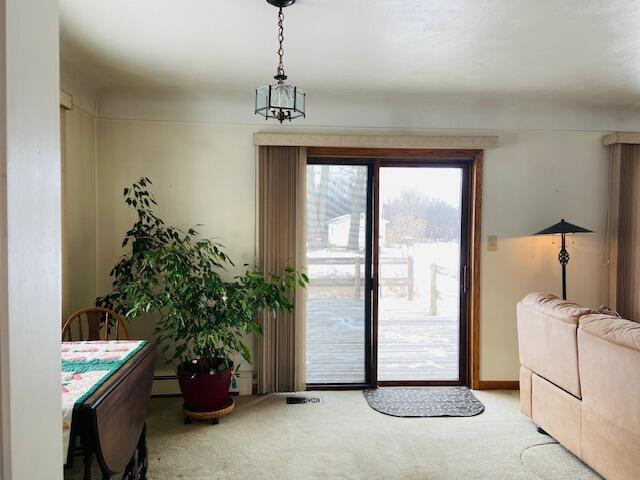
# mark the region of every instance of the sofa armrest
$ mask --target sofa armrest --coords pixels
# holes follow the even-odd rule
[[[580,316],[590,313],[590,310],[559,299],[555,296],[543,294],[530,294],[517,304],[517,321],[520,364],[529,370],[561,388],[579,398],[581,394],[578,369],[577,326]]]

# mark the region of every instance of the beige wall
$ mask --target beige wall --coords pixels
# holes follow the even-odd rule
[[[63,318],[82,308],[94,305],[97,294],[97,230],[96,215],[97,205],[96,170],[95,117],[74,105],[73,110],[65,110],[64,115],[65,127],[64,158],[65,173],[64,184],[65,188],[64,229],[64,246],[66,250],[66,263],[64,271],[64,285]]]
[[[607,201],[608,157],[605,149],[601,144],[602,132],[499,132],[499,147],[486,151],[483,196],[483,242],[481,278],[481,380],[516,380],[518,376],[518,354],[516,336],[515,305],[527,292],[540,291],[561,295],[560,266],[557,259],[559,248],[558,240],[552,245],[552,237],[533,237],[527,236],[564,218],[571,222],[595,230],[597,234],[575,236],[575,244],[570,243],[568,248],[571,258],[568,268],[568,299],[594,308],[606,300],[608,285],[607,267],[603,265],[603,235]],[[498,235],[498,250],[493,253],[486,250],[487,235]]]
[[[98,256],[99,294],[108,293],[111,283],[109,272],[122,253],[120,246],[124,234],[135,218],[123,201],[122,190],[142,176],[150,177],[159,206],[156,211],[166,222],[182,227],[204,224],[197,229],[205,236],[216,239],[227,247],[235,263],[240,266],[254,263],[255,238],[255,151],[251,130],[244,127],[230,127],[180,123],[98,120],[98,219]],[[149,338],[153,329],[152,321],[141,321],[130,323],[129,329],[132,336]],[[170,393],[176,389],[175,381],[164,381],[153,386],[156,393]],[[244,366],[239,379],[251,391],[251,366]],[[156,374],[173,375],[173,368],[160,365]]]
[[[557,261],[558,246],[548,238],[532,238],[528,235],[562,218],[596,230],[599,234],[577,237],[569,249],[572,257],[569,267],[569,297],[585,305],[596,306],[605,298],[607,275],[602,263],[607,173],[607,157],[601,142],[602,132],[491,131],[470,133],[498,134],[500,147],[486,151],[484,184],[481,318],[481,380],[514,380],[518,378],[518,360],[515,323],[515,305],[520,298],[530,291],[560,292],[560,270]],[[120,241],[132,218],[122,202],[121,189],[143,174],[152,178],[160,205],[159,212],[167,221],[182,226],[203,222],[202,233],[221,239],[238,263],[253,261],[255,240],[255,150],[251,138],[257,127],[154,121],[102,120],[98,121],[98,170],[99,210],[98,257],[99,294],[107,292],[109,285],[108,272],[120,254]],[[486,236],[498,235],[498,252],[486,251]],[[132,325],[133,334],[148,335],[151,329],[149,323]],[[437,134],[427,130],[413,133]]]

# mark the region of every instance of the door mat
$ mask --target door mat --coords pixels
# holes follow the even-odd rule
[[[386,388],[370,389],[362,391],[371,408],[383,414],[400,417],[465,417],[478,415],[483,412],[485,407],[473,394],[467,387],[390,387]]]

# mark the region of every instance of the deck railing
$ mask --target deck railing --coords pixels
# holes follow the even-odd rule
[[[307,266],[316,265],[326,266],[329,265],[353,265],[353,276],[335,277],[311,276],[311,287],[354,287],[354,298],[359,301],[362,297],[362,291],[364,287],[364,257],[358,256],[354,257],[312,257],[307,259]],[[414,261],[413,257],[386,257],[379,260],[381,266],[399,266],[404,267],[405,275],[383,276],[382,273],[385,270],[381,267],[381,274],[378,280],[380,286],[385,287],[398,286],[407,288],[408,296],[409,300],[413,300],[414,292]]]
[[[446,267],[433,263],[430,267],[430,296],[429,309],[431,315],[436,315],[438,312],[438,301],[445,299],[438,287],[438,280],[439,276],[443,276],[451,278],[458,278],[457,274]]]
[[[351,257],[312,257],[307,260],[308,267],[313,265],[320,266],[353,266],[353,274],[348,276],[311,276],[311,287],[352,287],[354,294],[354,299],[361,301],[364,287],[364,257],[359,256]],[[379,287],[403,287],[407,289],[408,300],[413,301],[415,293],[415,262],[412,256],[406,257],[385,257],[378,259],[381,264],[379,282]],[[436,315],[438,311],[438,302],[445,299],[439,288],[439,277],[457,278],[457,274],[446,267],[432,262],[429,267],[429,310],[431,315]],[[403,275],[390,275],[384,276],[384,266],[397,266],[402,267]]]

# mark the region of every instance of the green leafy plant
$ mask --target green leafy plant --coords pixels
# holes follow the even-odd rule
[[[253,267],[244,264],[244,272],[231,278],[227,270],[235,266],[220,243],[201,237],[193,227],[185,231],[165,224],[152,210],[157,201],[149,191],[151,181],[145,176],[124,190],[124,202],[136,211],[137,219],[123,239],[122,246],[131,248],[112,269],[113,289],[111,293],[97,299],[97,305],[111,308],[129,318],[136,318],[156,311],[160,317],[155,329],[156,338],[166,356],[183,368],[194,372],[221,371],[231,366],[234,352],[238,352],[246,361],[251,362],[250,351],[242,339],[249,334],[261,334],[261,328],[257,320],[257,314],[265,309],[274,315],[280,311],[292,311],[294,307],[292,299],[295,288],[305,288],[308,284],[308,276],[287,266],[281,274],[266,274]]]

